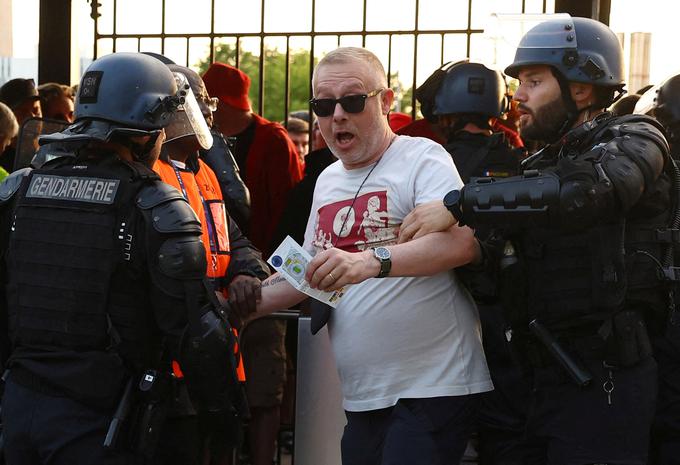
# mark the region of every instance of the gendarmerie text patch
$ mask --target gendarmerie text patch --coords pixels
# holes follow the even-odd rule
[[[116,179],[109,179],[69,176],[70,177],[39,174],[32,177],[25,197],[59,200],[87,202],[103,204],[113,204],[120,181]]]

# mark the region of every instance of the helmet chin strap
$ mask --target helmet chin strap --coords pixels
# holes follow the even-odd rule
[[[561,137],[569,131],[574,125],[576,123],[583,112],[588,112],[588,117],[592,108],[592,104],[580,110],[578,109],[576,104],[571,95],[571,90],[568,82],[561,73],[551,67],[552,73],[557,80],[560,88],[562,98],[567,110],[567,116],[562,124],[557,131],[558,137]]]
[[[160,131],[156,131],[151,133],[149,139],[146,143],[142,144],[137,143],[128,138],[123,138],[120,142],[130,150],[134,158],[140,162],[146,164],[148,160],[148,155],[155,145],[157,140],[160,135]]]

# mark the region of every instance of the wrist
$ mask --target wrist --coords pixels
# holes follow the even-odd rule
[[[443,200],[443,205],[448,211],[451,215],[453,219],[453,224],[454,226],[457,222],[461,227],[464,223],[460,220],[462,219],[461,200],[462,195],[460,190],[453,190],[446,194]]]
[[[381,266],[379,259],[374,255],[373,249],[368,249],[362,252],[364,255],[364,260],[366,264],[364,268],[366,272],[365,279],[377,277],[380,272]]]

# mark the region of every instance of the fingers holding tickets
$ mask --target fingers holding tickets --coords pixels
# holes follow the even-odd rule
[[[306,279],[312,288],[327,291],[337,290],[346,285],[360,282],[370,277],[368,274],[372,268],[367,260],[374,260],[377,265],[377,260],[373,259],[370,251],[352,253],[335,248],[319,252],[307,267]]]

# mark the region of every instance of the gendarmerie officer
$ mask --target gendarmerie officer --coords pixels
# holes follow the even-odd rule
[[[549,20],[534,27],[523,38],[506,73],[521,80],[514,97],[519,103],[521,131],[524,138],[543,140],[549,145],[525,161],[521,177],[473,179],[462,191],[448,193],[443,205],[424,205],[418,216],[427,218],[420,227],[405,220],[405,228],[417,232],[446,227],[445,206],[461,224],[493,226],[503,231],[507,240],[501,259],[501,296],[513,327],[507,336],[520,348],[524,362],[532,367],[534,389],[526,432],[535,449],[527,463],[578,465],[599,463],[614,464],[645,464],[657,390],[657,371],[645,322],[647,314],[668,314],[671,263],[667,260],[673,234],[668,234],[672,201],[671,163],[662,129],[653,119],[637,115],[614,118],[604,112],[624,86],[621,48],[614,33],[603,24],[585,17]]]
[[[492,131],[493,119],[502,117],[508,107],[505,79],[501,72],[487,68],[484,64],[461,61],[447,68],[435,98],[433,111],[440,127],[447,137],[445,147],[452,157],[460,175],[465,183],[472,177],[486,176],[505,177],[518,174],[520,161],[525,155],[524,149],[516,149],[507,141],[504,133]],[[483,268],[468,266],[457,270],[459,276],[466,284],[477,304],[482,328],[484,349],[495,390],[484,394],[481,398],[477,429],[477,449],[481,465],[504,464],[525,465],[526,447],[523,437],[530,392],[528,383],[515,361],[506,341],[505,332],[508,326],[499,303],[494,274]],[[478,240],[502,246],[502,241],[491,228],[476,228],[475,235]]]
[[[680,289],[674,287],[675,309],[666,316],[658,313],[652,315],[648,323],[652,338],[652,343],[659,371],[659,388],[656,413],[652,430],[652,437],[650,449],[650,465],[677,465],[680,460],[680,319],[677,314],[678,297],[680,297]],[[648,114],[656,118],[665,128],[672,155],[676,165],[680,159],[680,74],[676,74],[650,89],[640,98],[635,107],[635,113]],[[680,251],[678,244],[680,237],[678,230],[680,221],[670,227],[675,243],[675,267],[679,263]]]
[[[2,411],[5,457],[11,464],[125,464],[151,455],[164,415],[167,384],[172,359],[180,362],[197,409],[219,411],[228,375],[229,338],[221,319],[222,315],[205,305],[208,299],[203,282],[206,266],[200,222],[180,193],[160,181],[150,167],[158,156],[170,116],[182,105],[187,112],[196,111],[184,100],[189,87],[179,87],[170,69],[154,58],[140,54],[119,53],[102,57],[91,64],[80,82],[75,124],[41,142],[68,147],[72,154],[54,159],[33,171],[27,169],[12,175],[0,188],[4,294],[1,317],[7,328],[3,361],[8,371]]]

